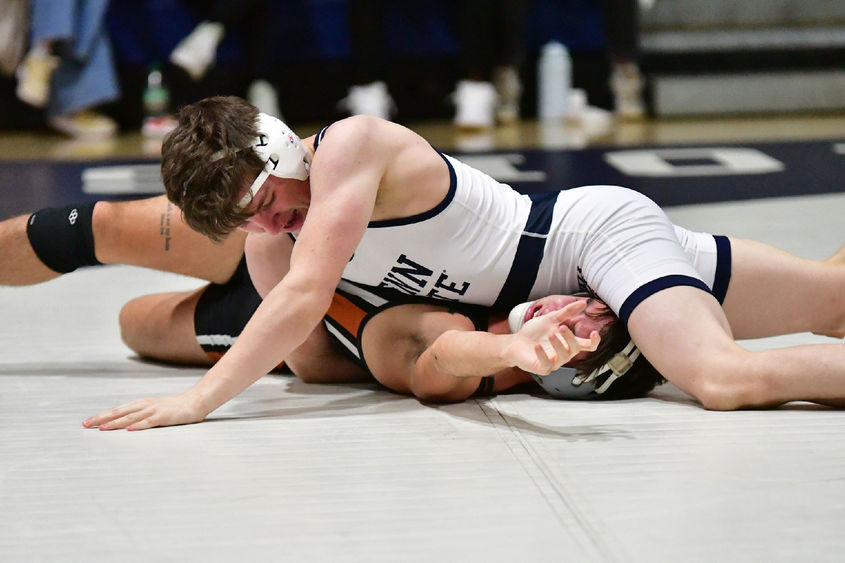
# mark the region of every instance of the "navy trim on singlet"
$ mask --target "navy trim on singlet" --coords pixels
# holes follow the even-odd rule
[[[730,242],[727,236],[714,235],[717,251],[717,261],[712,293],[713,293],[721,305],[725,299],[731,277],[732,259],[732,254]]]
[[[442,157],[448,168],[450,179],[448,193],[438,205],[428,211],[407,217],[401,218],[377,221],[372,221],[368,223],[368,228],[380,228],[406,225],[421,222],[429,219],[437,215],[441,212],[451,203],[456,193],[457,182],[456,173],[453,166],[442,152],[435,151]],[[314,150],[316,151],[320,143],[325,136],[327,130],[331,125],[323,127],[314,139]]]
[[[407,217],[369,222],[368,228],[378,228],[400,226],[421,222],[429,219],[441,213],[452,201],[456,193],[457,183],[456,173],[451,163],[440,151],[437,151],[447,165],[449,172],[450,180],[448,193],[440,203],[430,210],[414,215]]]
[[[689,286],[698,288],[708,293],[712,294],[710,288],[701,280],[685,275],[668,275],[651,281],[640,287],[631,294],[625,301],[620,309],[619,318],[626,326],[633,310],[645,299],[658,292],[671,287],[682,286]]]
[[[497,309],[506,309],[528,300],[532,288],[535,282],[539,267],[544,255],[545,247],[553,216],[554,207],[558,197],[558,192],[528,195],[533,203],[527,219],[525,227],[519,241],[515,257],[507,278],[493,307]]]
[[[327,130],[331,125],[331,124],[322,128],[319,133],[315,136],[313,144],[313,147],[315,151],[318,147],[320,142],[321,142],[325,135]]]

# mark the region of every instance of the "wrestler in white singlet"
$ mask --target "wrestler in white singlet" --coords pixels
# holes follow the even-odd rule
[[[524,195],[459,161],[444,154],[444,165],[449,167],[451,183],[447,197],[431,211],[407,218],[371,222],[343,274],[344,279],[367,285],[393,288],[409,295],[479,304],[505,310],[519,303],[553,294],[568,294],[591,289],[626,323],[631,311],[647,297],[664,288],[681,285],[694,286],[714,293],[722,302],[730,275],[730,246],[727,238],[692,232],[672,224],[657,204],[633,190],[612,186],[587,186],[551,193]],[[325,128],[315,140],[315,148],[326,132]]]

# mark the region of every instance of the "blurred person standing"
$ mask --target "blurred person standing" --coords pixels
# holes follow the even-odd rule
[[[461,46],[461,64],[462,78],[457,84],[452,98],[456,108],[454,124],[461,129],[487,129],[493,127],[497,121],[503,124],[513,123],[519,119],[522,88],[519,71],[524,58],[524,25],[526,9],[526,0],[459,0],[455,5],[457,20],[457,33]]]
[[[98,106],[117,99],[121,94],[113,61],[111,45],[104,22],[109,0],[31,0],[30,49],[16,71],[18,82],[15,94],[24,102],[38,108],[45,108],[47,122],[50,127],[72,137],[87,140],[97,140],[113,137],[117,130],[117,125],[111,118],[96,110]]]
[[[621,119],[634,120],[642,119],[645,114],[643,98],[643,79],[639,66],[639,16],[640,2],[648,6],[655,0],[600,0],[602,16],[605,26],[608,56],[610,63],[610,86],[613,97],[615,115]]]
[[[273,24],[275,20],[269,0],[224,0],[206,1],[196,0],[188,3],[203,19],[186,37],[179,42],[170,54],[170,62],[186,71],[192,79],[199,81],[215,63],[217,49],[225,34],[235,28],[243,29],[242,49],[250,82],[246,98],[262,112],[281,118],[277,89],[270,80],[274,60],[266,47],[273,44]]]
[[[455,15],[455,34],[460,45],[459,59],[461,76],[451,97],[456,108],[454,120],[455,125],[464,129],[489,129],[498,121],[510,124],[519,118],[522,87],[518,70],[524,57],[524,36],[525,0],[461,0],[451,5]],[[390,120],[396,113],[396,106],[384,80],[386,73],[385,1],[347,0],[347,15],[350,32],[354,83],[339,106],[352,115],[372,115]]]
[[[347,96],[338,103],[338,107],[351,115],[372,115],[388,120],[395,116],[397,109],[384,78],[386,71],[384,20],[385,0],[346,0],[347,22],[350,36],[353,83],[348,89]]]

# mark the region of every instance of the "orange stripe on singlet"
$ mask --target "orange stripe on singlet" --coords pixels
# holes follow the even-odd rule
[[[367,315],[367,312],[361,309],[350,300],[337,292],[335,292],[329,309],[326,315],[339,324],[355,339],[357,336],[362,322]]]
[[[335,292],[333,296],[331,304],[326,316],[330,318],[342,326],[351,336],[353,340],[357,340],[358,332],[362,322],[367,315],[367,312],[361,309],[346,297]],[[224,355],[220,352],[206,351],[206,355],[215,363]],[[283,368],[285,362],[282,362],[274,369],[279,370]]]
[[[224,354],[219,352],[205,351],[207,357],[211,360],[213,364],[217,363],[223,356]],[[273,371],[278,371],[283,369],[285,365],[283,361],[275,367]]]
[[[223,355],[223,353],[216,352],[210,351],[205,351],[206,355],[211,359],[213,363],[216,363]]]

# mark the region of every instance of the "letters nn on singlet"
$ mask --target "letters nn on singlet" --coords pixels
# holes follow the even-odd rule
[[[408,295],[424,295],[428,297],[454,301],[465,295],[470,286],[469,282],[461,282],[451,281],[445,269],[436,275],[432,269],[410,259],[405,254],[401,254],[378,286],[393,289]]]

